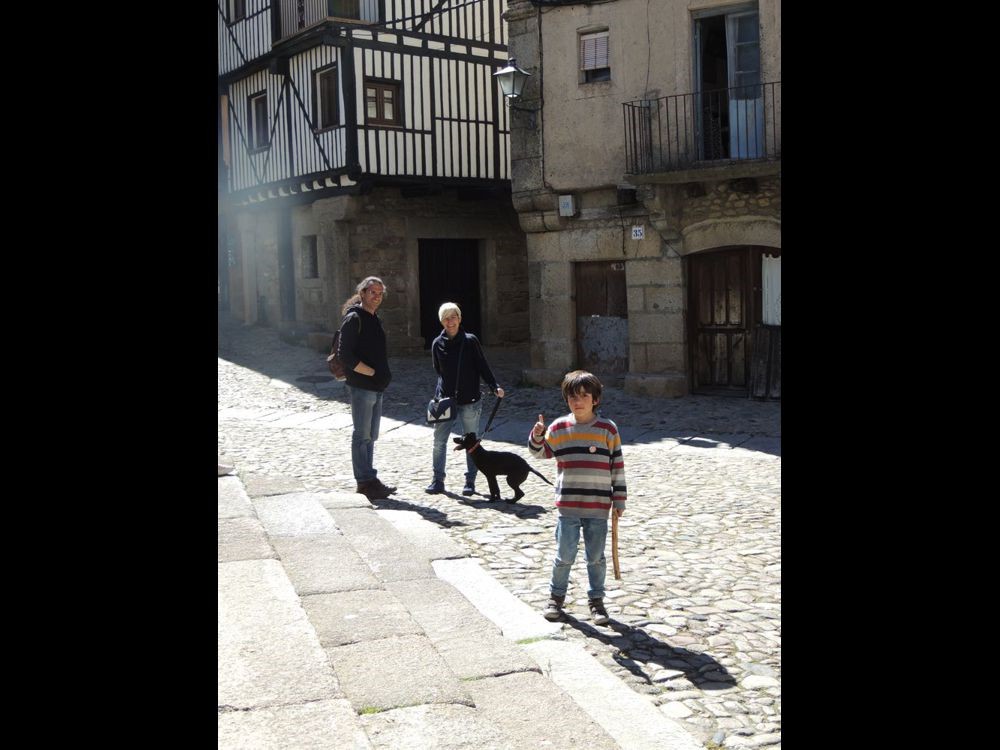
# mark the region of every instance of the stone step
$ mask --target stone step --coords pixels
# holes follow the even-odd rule
[[[237,477],[223,477],[219,493],[220,561],[219,572],[219,747],[276,746],[394,749],[440,747],[515,748],[557,747],[694,749],[694,741],[643,697],[631,690],[576,644],[558,640],[561,629],[507,591],[442,530],[413,511],[377,510],[362,495],[340,492],[292,492],[249,499]]]

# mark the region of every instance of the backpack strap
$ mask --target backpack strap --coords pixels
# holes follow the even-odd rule
[[[357,314],[353,311],[345,315],[338,330],[338,334],[342,333],[343,327],[347,322],[351,315],[355,315],[358,320],[358,332],[360,335],[361,329],[361,320],[360,315],[356,315]],[[335,336],[336,341],[330,355],[336,354],[339,355],[340,344],[342,340],[342,336]]]

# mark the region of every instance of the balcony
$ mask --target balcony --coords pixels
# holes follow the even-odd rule
[[[738,177],[774,173],[780,166],[781,142],[781,85],[779,81],[623,103],[625,129],[626,173],[633,176],[662,175],[667,182],[684,181],[686,171],[697,170],[701,177],[706,169]],[[674,173],[674,180],[663,173]]]
[[[382,0],[280,0],[280,34],[279,41],[290,37],[318,23],[329,20],[352,20],[364,23],[376,23],[380,22]]]

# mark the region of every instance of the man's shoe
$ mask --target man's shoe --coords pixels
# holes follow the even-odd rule
[[[218,476],[220,477],[231,474],[235,468],[232,466],[230,466],[219,463],[218,466]]]
[[[563,605],[565,600],[565,596],[550,595],[550,597],[543,615],[547,621],[557,621],[563,616]]]
[[[595,625],[607,625],[610,619],[604,606],[602,598],[591,598],[589,601],[589,608]]]
[[[425,492],[429,494],[440,494],[445,492],[445,486],[443,480],[435,479],[431,483],[428,487],[425,488]]]
[[[471,496],[475,493],[475,489],[474,482],[467,480],[461,494],[464,496]]]
[[[387,499],[390,495],[392,490],[384,485],[376,479],[357,483],[357,492],[363,494],[370,500]]]
[[[395,492],[397,488],[394,486],[389,486],[385,485],[382,481],[377,478],[372,481],[373,485],[380,493],[384,493],[386,497],[387,496]]]

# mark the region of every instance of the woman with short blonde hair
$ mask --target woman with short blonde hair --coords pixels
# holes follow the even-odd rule
[[[433,365],[438,377],[434,396],[453,396],[456,404],[456,420],[449,422],[440,422],[434,425],[433,462],[433,479],[425,491],[431,495],[445,492],[446,442],[453,425],[460,425],[463,433],[478,432],[482,409],[480,378],[488,384],[491,391],[499,398],[503,398],[504,392],[497,382],[483,352],[478,338],[461,327],[461,309],[453,302],[446,302],[439,307],[439,319],[443,326],[442,332],[434,340],[431,347]],[[478,470],[466,452],[466,481],[461,495],[470,497],[475,491],[475,479]]]

